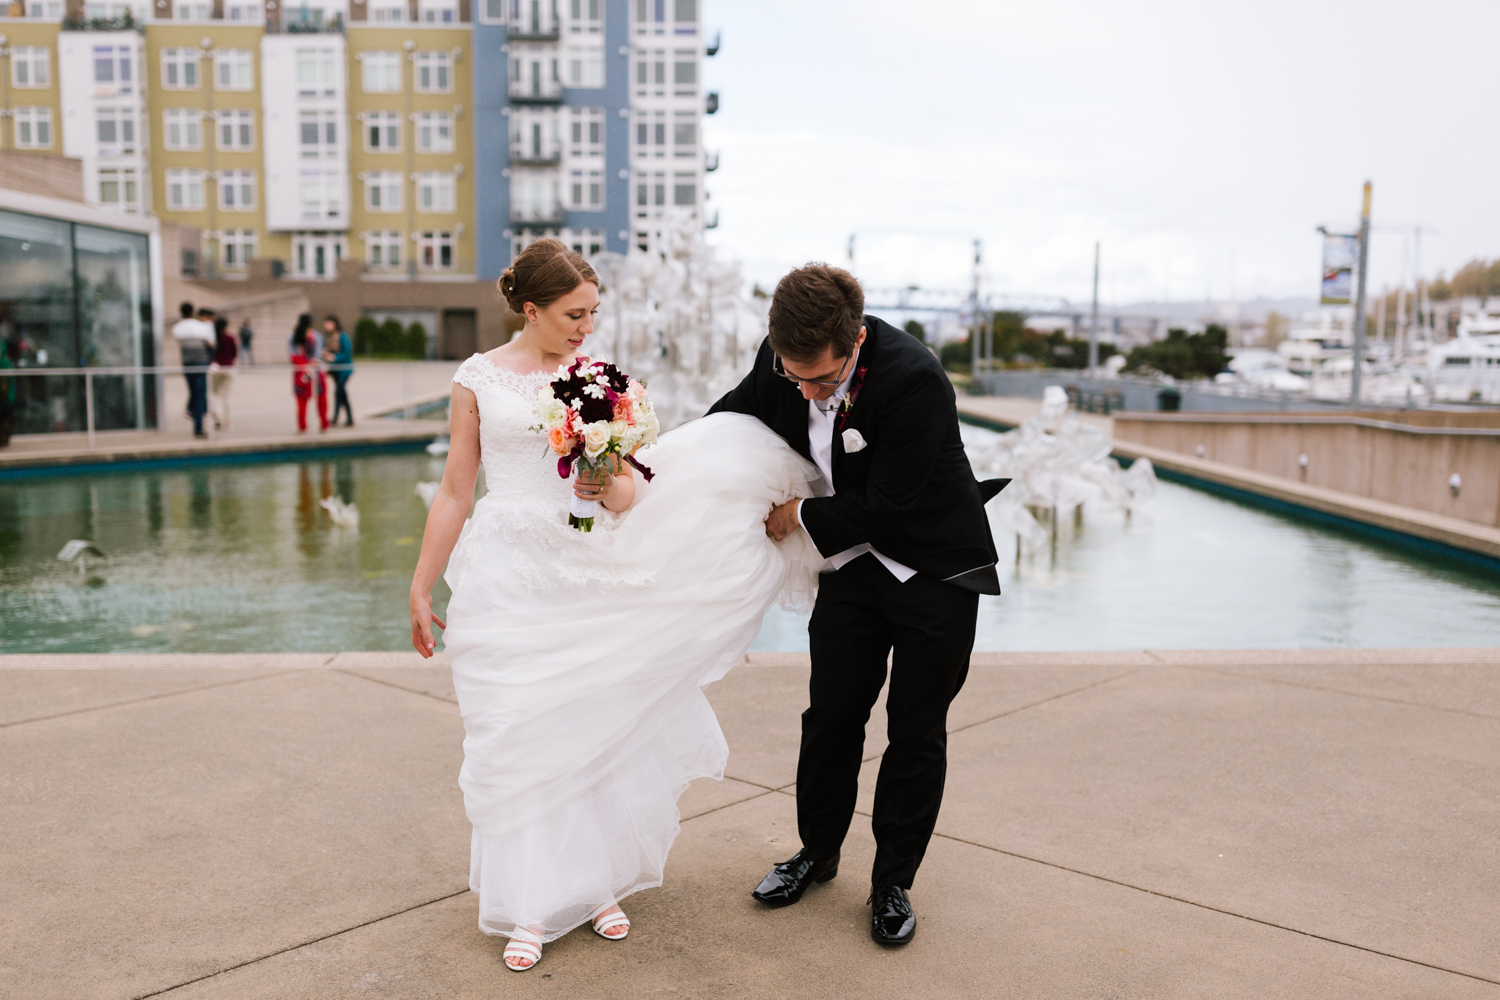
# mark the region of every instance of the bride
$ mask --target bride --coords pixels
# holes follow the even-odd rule
[[[632,893],[661,884],[666,857],[679,829],[678,797],[697,777],[721,778],[728,747],[701,687],[724,676],[748,648],[770,603],[809,607],[821,558],[802,531],[774,543],[762,526],[770,507],[809,493],[818,472],[755,418],[717,413],[671,432],[639,456],[655,475],[649,484],[628,467],[568,483],[532,425],[537,394],[561,366],[582,355],[599,303],[599,278],[584,259],[554,239],[532,242],[500,279],[500,289],[526,326],[509,344],[466,360],[453,379],[450,446],[442,484],[431,507],[410,597],[412,641],[424,658],[435,650],[432,626],[442,627],[466,734],[459,782],[472,826],[470,887],[479,894],[479,929],[509,938],[503,957],[509,968],[522,972],[540,961],[542,946],[588,921],[599,935],[618,942],[630,929],[619,902]],[[601,502],[593,531],[583,534],[567,524],[573,495]],[[430,589],[445,565],[452,592],[446,624],[432,615]],[[488,493],[469,512],[481,464]]]

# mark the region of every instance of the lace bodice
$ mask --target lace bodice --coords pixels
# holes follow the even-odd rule
[[[484,355],[476,353],[463,363],[452,380],[475,393],[479,408],[481,457],[488,494],[509,500],[518,498],[554,500],[565,507],[570,493],[568,482],[558,475],[555,457],[548,450],[543,436],[530,428],[536,421],[534,410],[539,391],[555,374],[550,370],[523,374],[499,368]]]
[[[519,572],[535,589],[548,590],[559,573],[564,580],[624,583],[637,582],[628,568],[611,566],[600,550],[608,548],[610,531],[619,519],[600,505],[593,533],[583,534],[567,526],[567,514],[572,494],[571,481],[558,475],[556,456],[547,448],[545,438],[533,429],[538,393],[556,373],[551,370],[523,374],[499,368],[483,354],[476,353],[462,364],[452,380],[474,392],[478,404],[481,460],[485,475],[486,495],[479,501],[451,557],[447,577],[455,589],[479,552],[480,542],[497,533],[512,543],[525,535],[557,553],[546,573],[518,548],[511,553]]]

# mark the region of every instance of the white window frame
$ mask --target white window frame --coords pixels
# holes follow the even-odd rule
[[[294,83],[299,97],[332,97],[337,95],[339,74],[337,49],[327,45],[305,45],[294,50]]]
[[[365,234],[367,266],[371,269],[385,271],[396,270],[402,267],[406,256],[403,245],[403,233],[398,230],[375,230]]]
[[[213,54],[215,69],[215,89],[223,92],[248,91],[254,90],[254,72],[252,51],[245,49],[216,49]]]
[[[252,212],[257,210],[258,204],[256,178],[254,170],[226,170],[219,172],[217,182],[220,209],[227,212]]]
[[[247,269],[249,261],[258,257],[258,235],[255,229],[228,229],[222,231],[219,240],[222,268],[231,271],[239,271]]]
[[[162,48],[161,53],[161,72],[162,90],[198,90],[200,85],[199,49],[195,48]],[[192,77],[192,83],[187,82],[188,77]],[[174,75],[177,79],[173,81]]]
[[[341,218],[345,209],[342,203],[341,174],[337,168],[306,166],[299,171],[298,182],[298,196],[299,214],[303,221],[326,225],[329,220]],[[315,198],[309,198],[309,194],[316,194]]]
[[[597,158],[603,156],[605,130],[603,108],[574,107],[569,109],[568,119],[565,125],[566,146],[571,157]]]
[[[316,160],[330,160],[338,157],[343,147],[341,135],[342,117],[337,110],[323,109],[302,109],[298,116],[298,141],[299,159],[303,161]],[[310,144],[305,142],[309,124],[313,125],[316,142]]]
[[[399,93],[402,89],[401,53],[397,51],[367,51],[362,54],[362,88],[364,93]]]
[[[46,89],[50,87],[50,49],[42,46],[20,46],[11,48],[11,82],[13,87],[19,89]]]
[[[415,69],[414,90],[418,93],[451,93],[454,88],[454,64],[453,53],[446,51],[423,51],[415,54]]]
[[[213,5],[199,0],[173,0],[173,20],[182,21],[204,21],[211,20]]]
[[[426,214],[451,214],[455,213],[456,197],[456,177],[452,171],[424,171],[417,174],[417,201],[416,205],[418,212]]]
[[[386,24],[393,24],[404,23],[407,19],[407,7],[405,3],[393,3],[389,0],[378,0],[370,6],[369,19],[371,23]]]
[[[671,86],[675,88],[674,92],[675,96],[694,96],[699,88],[701,71],[696,49],[675,49],[672,54]],[[684,67],[690,70],[691,80],[682,80]]]
[[[130,166],[110,166],[99,168],[96,180],[98,201],[101,206],[129,212],[140,210],[140,179],[138,169]],[[108,201],[104,198],[105,184],[115,183],[118,198]]]
[[[385,110],[365,112],[361,126],[364,151],[372,153],[393,153],[401,151],[403,138],[401,113],[394,111]],[[380,144],[371,144],[371,131],[378,133]],[[394,142],[386,141],[394,137]]]
[[[419,0],[418,20],[423,23],[436,24],[449,24],[456,23],[458,19],[458,5],[456,0]]]
[[[672,194],[671,205],[676,208],[697,207],[701,187],[697,173],[680,173],[674,173],[672,180]],[[684,187],[691,191],[689,201],[682,200]]]
[[[217,149],[221,151],[246,151],[255,149],[255,136],[254,111],[249,109],[228,109],[216,112],[216,123]],[[227,133],[229,142],[224,141]]]
[[[569,33],[576,35],[586,34],[593,35],[602,34],[602,16],[605,0],[566,0],[569,17]]]
[[[404,174],[399,171],[368,171],[363,176],[365,191],[365,211],[378,214],[401,213],[404,207]]]
[[[93,45],[91,49],[90,65],[93,72],[93,93],[97,96],[119,96],[135,93],[136,79],[135,53],[131,45]],[[108,66],[110,79],[106,80],[99,79],[100,64]]]
[[[676,111],[673,116],[671,142],[674,157],[687,157],[696,156],[700,148],[700,125],[696,111]],[[684,128],[690,129],[689,137],[684,141]]]
[[[474,16],[480,23],[489,24],[505,25],[509,23],[507,12],[510,5],[509,0],[474,0]]]
[[[26,0],[24,16],[29,18],[57,22],[62,20],[65,10],[65,5],[59,0]]]
[[[416,114],[416,131],[417,151],[423,153],[451,153],[454,149],[453,115],[449,112],[421,112]]]
[[[141,137],[137,134],[137,111],[129,105],[96,107],[94,117],[95,123],[94,127],[95,151],[102,158],[133,156],[139,150]],[[113,125],[116,136],[114,140],[106,140],[101,134],[101,126],[108,123]]]
[[[178,108],[163,109],[163,127],[162,136],[163,148],[169,151],[196,151],[203,149],[202,136],[202,112],[194,108]]]
[[[165,173],[165,183],[168,209],[175,211],[201,211],[205,207],[204,192],[204,172],[196,169],[168,169]]]
[[[595,89],[604,87],[605,83],[603,42],[582,41],[568,43],[564,63],[566,70],[564,85],[570,88]]]
[[[15,149],[52,149],[53,122],[52,108],[48,106],[29,106],[13,108],[13,132]]]
[[[451,231],[426,230],[413,235],[417,246],[416,258],[419,269],[425,271],[452,271],[456,262],[456,242]],[[446,248],[448,252],[448,263],[442,263],[442,251]]]
[[[261,3],[246,3],[244,4],[225,4],[223,19],[226,23],[235,24],[257,25],[263,22],[263,12]],[[255,237],[252,231],[252,239]]]
[[[587,169],[581,168],[572,170],[569,181],[570,209],[584,211],[602,211],[604,207],[604,190],[601,169]]]

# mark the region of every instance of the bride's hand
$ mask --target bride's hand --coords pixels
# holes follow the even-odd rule
[[[615,488],[615,476],[612,471],[598,470],[580,470],[575,480],[574,487],[574,495],[581,499],[603,502],[611,495]]]
[[[439,628],[446,629],[446,624],[432,614],[430,594],[426,595],[413,594],[410,598],[411,630],[413,646],[423,658],[429,658],[433,655],[435,644],[431,625],[436,624]]]

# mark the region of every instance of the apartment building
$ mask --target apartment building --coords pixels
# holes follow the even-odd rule
[[[309,295],[312,305],[423,320],[443,352],[503,339],[503,310],[497,314],[491,283],[527,243],[544,235],[559,237],[585,255],[645,248],[670,214],[713,225],[705,205],[702,118],[717,109],[717,97],[702,87],[703,36],[699,0],[303,0],[132,0],[121,2],[14,0],[0,20],[1,150],[67,156],[82,162],[86,202],[100,209],[159,217],[173,254],[167,279],[211,282],[341,284]]]
[[[58,50],[61,16],[60,8],[48,19],[46,2],[32,2],[36,15],[28,15],[26,5],[12,2],[8,8],[9,16],[0,19],[0,72],[3,76],[3,105],[0,109],[0,150],[51,156],[61,155],[62,98],[59,82]]]
[[[708,168],[701,142],[701,117],[717,109],[717,95],[706,95],[701,83],[704,46],[698,0],[482,0],[475,31],[475,137],[479,187],[494,194],[477,207],[479,275],[493,278],[528,243],[543,236],[557,237],[584,254],[645,248],[669,213],[678,212],[705,223],[703,178]]]

